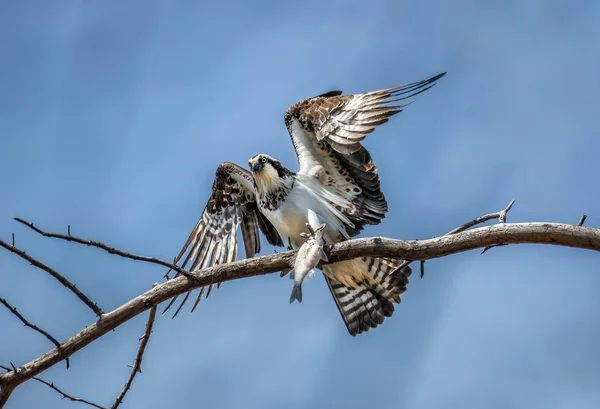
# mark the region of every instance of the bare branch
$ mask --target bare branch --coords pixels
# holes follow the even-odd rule
[[[583,225],[587,218],[588,217],[587,214],[583,214],[578,223],[577,226],[583,226]]]
[[[61,395],[63,399],[68,399],[74,402],[78,402],[86,404],[95,407],[99,409],[107,409],[104,407],[84,399],[78,398],[72,396],[67,394],[54,385],[54,384],[37,377],[33,377],[32,379],[44,384],[55,391]],[[7,370],[10,369],[5,367],[0,364],[0,368]],[[2,403],[1,401],[0,406],[1,408]]]
[[[29,322],[17,311],[16,307],[11,306],[4,298],[0,298],[0,303],[4,305],[8,309],[20,320],[22,321],[24,325],[38,332],[43,335],[55,345],[60,349],[60,344],[54,337],[44,330]],[[67,357],[66,362],[66,366],[69,370],[69,360]]]
[[[78,402],[86,404],[90,406],[95,407],[99,409],[106,409],[105,407],[84,399],[75,397],[72,396],[67,394],[55,386],[54,383],[50,383],[44,380],[37,377],[32,378],[46,385],[55,391],[62,395],[63,399],[65,398],[70,400],[74,402]]]
[[[145,331],[143,335],[140,339],[140,345],[138,349],[133,367],[131,373],[122,390],[116,399],[111,409],[116,409],[121,403],[127,392],[130,388],[133,381],[137,373],[140,372],[141,374],[141,365],[145,349],[151,334],[156,314],[156,304],[150,310],[147,322]],[[157,283],[154,284],[158,285]]]
[[[513,199],[505,209],[500,212],[499,217],[499,223],[506,223],[506,217],[508,212],[512,207],[515,201],[515,199]]]
[[[30,256],[26,254],[26,252],[21,250],[14,246],[12,246],[0,239],[0,245],[11,252],[28,261],[30,264],[47,272],[56,279],[64,286],[70,290],[93,311],[98,317],[102,317],[103,311],[97,304],[93,302],[72,283],[59,273],[53,269]]]
[[[487,246],[481,251],[480,255],[482,255],[489,250],[493,248],[502,246],[506,246],[508,244],[501,243],[503,244],[497,244],[489,246]]]
[[[492,245],[528,243],[533,244],[548,244],[600,251],[600,229],[553,223],[506,223],[473,229],[454,234],[432,239],[419,241],[405,241],[379,237],[355,239],[327,246],[325,251],[331,263],[365,256],[398,258],[408,260],[428,260]],[[56,348],[20,367],[18,371],[0,375],[0,387],[14,387],[38,374],[81,349],[103,335],[143,312],[177,295],[210,284],[278,272],[289,264],[296,251],[286,252],[221,264],[193,273],[194,280],[189,280],[184,277],[175,278],[159,285],[118,307],[61,344],[61,349]]]
[[[513,199],[506,208],[498,212],[488,214],[481,216],[466,223],[452,230],[443,236],[446,236],[459,233],[477,225],[493,219],[498,219],[500,223],[505,223],[507,214],[511,209],[514,203],[515,203],[515,199]],[[412,263],[410,260],[406,260],[398,266],[395,271],[400,270]],[[422,279],[424,276],[424,260],[419,260],[421,261],[420,268],[420,278]],[[490,248],[487,248],[482,251],[481,255],[482,254]]]
[[[500,223],[505,223],[507,214],[510,210],[515,202],[514,198],[506,208],[498,212],[488,214],[481,216],[466,223],[450,231],[445,235],[455,234],[466,230],[472,227],[490,220],[498,219]]]
[[[109,246],[101,242],[79,238],[71,235],[70,228],[70,224],[68,227],[68,234],[66,235],[58,233],[47,232],[37,227],[32,223],[19,218],[14,218],[14,220],[25,225],[41,235],[45,237],[54,238],[98,248],[103,250],[111,254],[117,255],[121,257],[145,262],[160,265],[171,269],[185,276],[186,274],[190,278],[188,272],[175,264],[152,257],[138,255],[120,250]]]
[[[499,223],[506,223],[506,217],[508,212],[512,207],[515,201],[514,198],[506,208],[499,212],[486,215],[474,220],[469,223],[475,223],[471,225],[473,225],[485,222],[485,221],[497,218]],[[486,246],[480,254],[483,255],[487,251],[494,247],[498,247],[506,244],[497,244],[499,245]]]
[[[15,386],[9,385],[5,385],[7,386],[2,386],[0,390],[0,408],[3,408],[6,403],[10,397],[15,388]]]

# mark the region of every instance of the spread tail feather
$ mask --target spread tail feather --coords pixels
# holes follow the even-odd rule
[[[325,278],[336,304],[349,332],[353,336],[360,334],[383,323],[385,317],[391,317],[394,311],[394,304],[401,303],[400,295],[405,292],[412,271],[409,265],[397,271],[397,267],[404,261],[386,258],[363,257],[358,259],[336,263],[324,266]]]

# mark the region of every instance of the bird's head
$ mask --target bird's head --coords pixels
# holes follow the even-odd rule
[[[258,154],[249,159],[248,165],[251,171],[256,174],[264,170],[268,171],[270,167],[273,168],[272,163],[276,161],[275,159],[265,154]]]
[[[270,190],[284,181],[291,173],[291,172],[282,165],[281,162],[265,154],[258,154],[249,159],[248,165],[255,177],[258,186],[266,190]]]
[[[268,155],[264,154],[258,154],[249,159],[248,163],[249,169],[256,175],[261,174],[266,174],[273,173],[280,177],[284,177],[290,173],[278,160]]]

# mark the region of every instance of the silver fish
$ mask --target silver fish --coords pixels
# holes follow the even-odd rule
[[[302,237],[308,238],[306,242],[299,249],[294,260],[293,269],[290,276],[294,281],[294,285],[291,293],[289,302],[292,303],[295,299],[302,303],[302,283],[305,278],[310,278],[314,277],[315,273],[314,269],[320,261],[328,262],[328,259],[323,250],[324,242],[323,237],[326,225],[322,224],[314,229],[309,223],[305,223],[310,233],[311,234],[301,233]]]

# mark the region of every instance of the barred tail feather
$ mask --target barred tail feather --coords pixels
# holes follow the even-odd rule
[[[386,258],[363,257],[363,258],[323,266],[325,278],[336,304],[349,332],[353,336],[360,334],[383,323],[385,317],[391,317],[394,311],[394,304],[401,303],[400,295],[405,292],[412,271],[409,265],[397,271],[397,267],[404,261]]]

